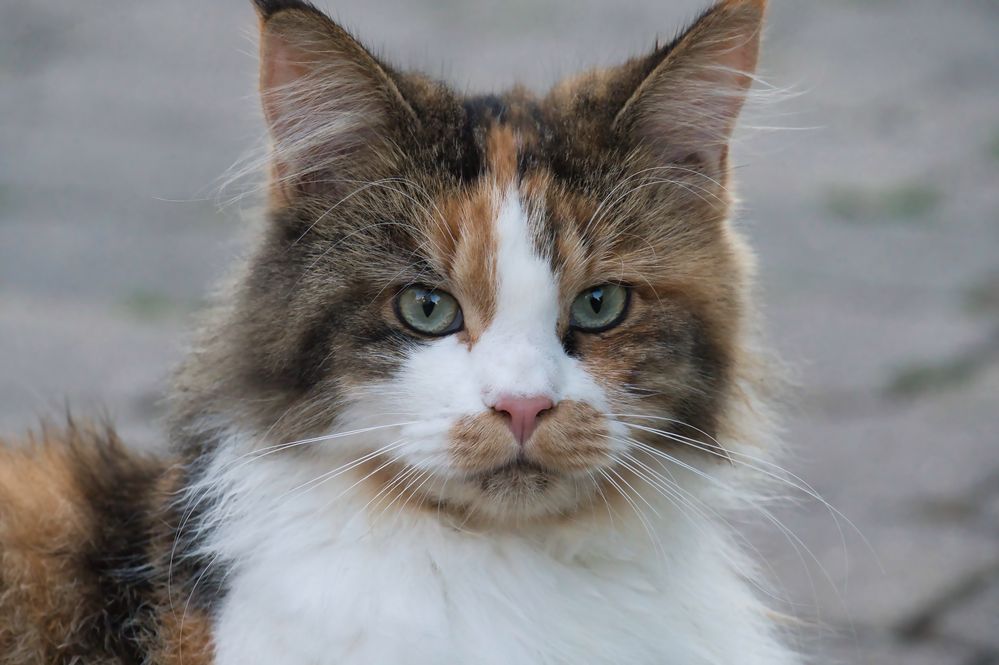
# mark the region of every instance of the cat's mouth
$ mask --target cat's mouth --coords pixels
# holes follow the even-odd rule
[[[526,478],[552,477],[558,473],[520,456],[513,461],[477,474],[480,481],[484,484],[494,480],[516,480]]]
[[[592,505],[592,494],[599,490],[591,474],[582,474],[570,469],[557,469],[523,455],[514,459],[502,462],[488,469],[463,473],[458,477],[442,478],[410,493],[424,500],[413,505],[425,505],[439,516],[445,514],[457,518],[464,527],[477,522],[484,524],[518,522],[572,514],[583,505]]]
[[[450,514],[460,516],[462,525],[478,522],[482,524],[524,524],[528,521],[569,516],[593,504],[593,495],[599,491],[597,482],[590,473],[580,472],[570,468],[557,468],[526,456],[520,456],[515,459],[498,464],[489,469],[466,474],[463,481],[445,486],[446,494],[438,495],[436,504]]]
[[[545,489],[559,474],[525,458],[521,457],[510,462],[481,473],[477,474],[477,479],[482,490],[486,492],[495,491],[499,489],[507,490],[518,487],[538,491]]]

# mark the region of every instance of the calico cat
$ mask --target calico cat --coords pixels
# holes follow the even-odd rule
[[[622,65],[566,79],[540,98],[519,87],[501,96],[462,96],[442,83],[388,66],[312,5],[300,0],[256,0],[261,26],[261,94],[271,136],[266,230],[220,305],[211,312],[171,391],[170,459],[148,458],[127,450],[110,428],[73,423],[0,448],[0,662],[181,665],[483,664],[778,665],[797,663],[777,620],[756,598],[754,574],[722,512],[748,502],[756,491],[754,467],[776,449],[768,427],[768,375],[753,349],[750,306],[751,254],[730,222],[728,144],[756,66],[764,0],[723,0],[709,9],[676,39]]]

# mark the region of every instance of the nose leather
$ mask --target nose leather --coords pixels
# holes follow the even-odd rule
[[[536,428],[540,415],[554,406],[552,400],[544,396],[531,396],[525,397],[519,396],[501,395],[493,407],[495,411],[509,415],[508,424],[517,441],[522,445],[528,440]]]

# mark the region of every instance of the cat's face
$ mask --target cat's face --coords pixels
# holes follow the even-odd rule
[[[391,71],[320,13],[304,6],[264,11],[262,45],[264,106],[274,140],[270,227],[241,288],[226,345],[244,402],[259,428],[282,440],[351,432],[322,443],[342,461],[359,460],[360,485],[373,496],[495,519],[573,514],[603,496],[623,493],[655,458],[649,449],[676,449],[681,438],[716,433],[733,383],[745,278],[743,249],[727,223],[727,143],[755,62],[762,2],[721,3],[673,44],[613,69],[565,81],[540,100],[521,90],[499,97],[465,98],[419,76]]]

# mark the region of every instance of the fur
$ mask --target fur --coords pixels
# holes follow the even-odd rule
[[[764,9],[763,0],[723,0],[676,39],[624,64],[565,80],[541,97],[519,88],[501,95],[463,97],[438,81],[393,68],[306,1],[257,0],[261,29],[261,97],[270,135],[267,227],[206,323],[173,384],[169,432],[174,458],[150,461],[127,451],[110,431],[73,427],[0,452],[0,659],[6,662],[371,664],[386,663],[645,663],[650,665],[791,664],[799,661],[752,587],[761,583],[724,514],[755,503],[762,468],[778,449],[769,421],[767,369],[753,349],[750,252],[732,224],[727,144],[753,76]],[[397,297],[412,286],[451,295],[461,308],[461,324],[436,337],[402,321]],[[625,309],[613,325],[586,331],[569,314],[576,298],[606,283],[626,290]],[[546,402],[529,438],[519,443],[499,402],[520,397]]]

